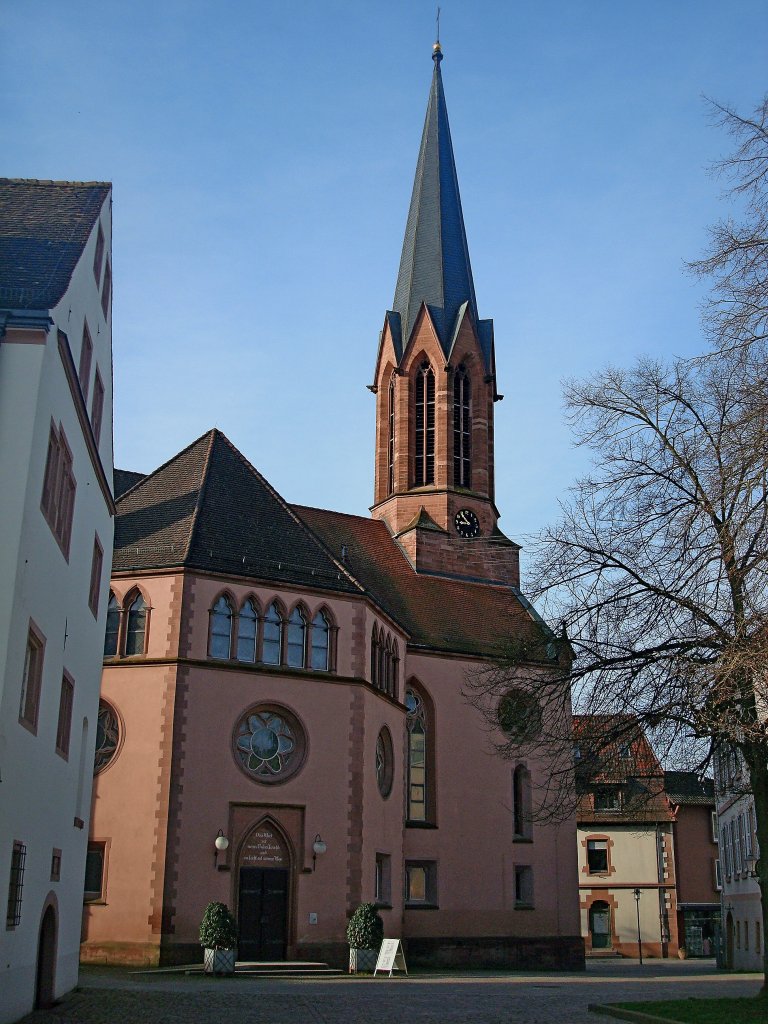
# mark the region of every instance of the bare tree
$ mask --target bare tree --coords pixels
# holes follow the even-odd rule
[[[538,535],[532,548],[532,595],[549,622],[559,622],[567,643],[543,632],[541,652],[511,650],[494,674],[468,680],[468,698],[503,729],[503,686],[536,695],[543,706],[537,735],[553,750],[563,750],[563,694],[571,692],[576,710],[611,723],[603,742],[605,753],[617,744],[616,729],[649,731],[666,764],[705,770],[714,749],[726,743],[742,751],[754,793],[758,840],[764,854],[758,871],[763,894],[768,893],[768,672],[768,413],[764,402],[752,403],[744,381],[760,371],[748,350],[737,359],[722,357],[695,363],[679,361],[669,366],[643,360],[630,370],[607,369],[591,380],[567,385],[566,403],[577,443],[592,449],[594,470],[573,487],[558,522]],[[541,685],[541,661],[550,656],[550,681]],[[507,731],[511,750],[517,741],[535,742],[534,734],[517,736]],[[573,772],[573,765],[560,758],[559,769]]]
[[[716,348],[722,352],[732,352],[758,344],[764,347],[768,337],[768,95],[750,117],[741,116],[732,107],[709,101],[715,122],[734,138],[737,144],[734,151],[714,165],[713,172],[726,184],[725,197],[735,202],[740,214],[722,219],[711,228],[708,251],[702,259],[688,265],[696,275],[712,278],[713,286],[704,308],[704,326]]]

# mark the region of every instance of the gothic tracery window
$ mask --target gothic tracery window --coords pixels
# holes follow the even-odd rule
[[[140,592],[130,604],[128,609],[125,646],[125,654],[128,656],[144,654],[146,645],[147,617],[147,609],[146,602]]]
[[[321,610],[312,621],[311,644],[311,669],[328,672],[330,665],[330,624],[325,614]]]
[[[110,590],[107,612],[104,651],[104,657],[112,657],[117,655],[118,651],[118,645],[120,621],[120,608],[114,593]]]
[[[429,362],[425,361],[420,366],[416,376],[415,387],[415,462],[414,485],[418,487],[434,483],[435,430],[435,374]]]
[[[453,401],[453,435],[454,457],[454,485],[467,488],[471,488],[471,390],[470,379],[464,366],[460,365],[454,376],[453,387],[454,392]]]
[[[211,611],[209,653],[211,657],[221,659],[230,659],[233,614],[231,605],[227,597],[222,594],[215,603]]]
[[[279,665],[281,661],[282,633],[282,619],[277,605],[273,602],[267,611],[264,622],[262,659],[265,664]]]
[[[292,612],[288,619],[287,642],[287,662],[289,667],[300,668],[305,667],[306,649],[306,631],[307,625],[305,617],[301,609],[297,606]]]
[[[237,660],[247,662],[254,662],[256,658],[256,650],[258,615],[253,601],[248,599],[239,611],[237,634]]]
[[[406,716],[408,768],[408,785],[407,796],[408,820],[414,822],[427,822],[427,788],[429,783],[427,758],[428,726],[427,715],[422,696],[409,687],[406,691],[405,702],[407,711]]]

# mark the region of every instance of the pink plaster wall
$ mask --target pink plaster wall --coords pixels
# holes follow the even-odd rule
[[[322,604],[330,609],[338,626],[337,675],[246,666],[207,659],[209,607],[225,583],[204,577],[187,580],[181,612],[182,579],[170,576],[140,580],[152,607],[148,656],[159,660],[176,655],[180,622],[191,620],[188,643],[181,639],[182,661],[118,661],[104,667],[103,694],[118,709],[124,724],[124,743],[117,759],[96,779],[92,836],[110,842],[106,905],[88,907],[85,917],[86,954],[114,944],[159,945],[162,930],[165,943],[196,943],[201,912],[210,899],[237,905],[237,851],[248,829],[267,815],[283,827],[292,856],[290,947],[343,942],[347,916],[358,902],[373,900],[376,853],[390,856],[392,908],[382,911],[388,936],[578,936],[577,878],[573,820],[558,828],[534,826],[533,843],[513,843],[511,811],[512,765],[493,754],[484,725],[461,695],[469,662],[458,658],[406,654],[404,636],[396,633],[401,650],[400,699],[406,678],[414,677],[435,703],[437,828],[405,828],[405,708],[373,689],[360,674],[369,672],[372,611],[362,599],[336,598],[293,590],[226,585],[238,603],[253,592],[263,608],[277,595],[288,609],[300,598],[313,614]],[[232,732],[241,715],[261,701],[283,705],[298,717],[309,739],[302,771],[280,785],[265,785],[245,775],[232,754]],[[436,860],[438,868],[439,910],[403,910],[403,863],[409,859]],[[375,743],[382,725],[389,727],[394,747],[394,782],[387,800],[379,794],[375,774]],[[533,867],[535,911],[514,908],[514,865]],[[214,839],[221,828],[231,841],[226,856],[214,867]],[[312,873],[312,841],[319,832],[328,848]],[[528,758],[534,785],[544,769]],[[124,595],[134,581],[119,580],[114,589]]]

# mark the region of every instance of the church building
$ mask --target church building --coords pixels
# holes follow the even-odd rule
[[[539,824],[531,814],[532,794],[550,778],[547,758],[528,745],[511,761],[496,754],[488,724],[465,696],[467,680],[514,640],[545,652],[535,666],[543,681],[558,673],[559,644],[520,591],[519,547],[499,530],[494,494],[494,413],[497,390],[492,321],[479,318],[436,44],[432,82],[392,310],[385,313],[370,389],[376,400],[374,499],[370,518],[288,504],[219,430],[211,430],[150,475],[116,472],[115,550],[107,622],[82,953],[86,961],[153,964],[199,962],[198,923],[209,900],[225,901],[238,919],[240,961],[313,960],[340,966],[347,960],[346,922],[361,901],[378,904],[388,937],[403,938],[409,965],[582,967],[574,819]]]

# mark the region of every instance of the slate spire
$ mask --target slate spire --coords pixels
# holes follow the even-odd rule
[[[439,41],[433,47],[434,68],[425,122],[422,136],[392,311],[399,314],[401,347],[406,347],[422,302],[428,306],[444,352],[448,356],[461,307],[466,303],[480,335],[486,332],[479,326],[475,295],[440,67],[443,55]]]

